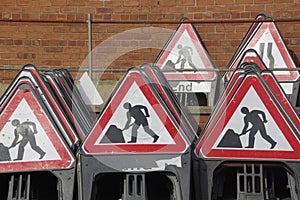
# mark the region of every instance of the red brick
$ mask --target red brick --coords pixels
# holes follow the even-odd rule
[[[225,12],[226,6],[224,5],[208,5],[207,7],[206,5],[207,12]]]
[[[30,6],[32,2],[31,0],[17,0],[16,3],[17,6]]]
[[[45,47],[45,52],[63,52],[63,48],[61,47]]]
[[[274,2],[272,0],[272,3],[294,3],[296,2],[293,0],[274,0]]]
[[[195,0],[178,0],[178,6],[194,6],[195,4]]]
[[[203,19],[215,19],[213,16],[214,13],[195,13],[194,16],[195,21],[196,20]]]
[[[41,7],[44,6],[42,7],[47,6],[45,7],[50,6],[51,6],[51,1],[47,0],[40,0],[38,1],[31,1],[31,6],[36,6]]]
[[[94,0],[87,0],[85,1],[88,6],[93,7],[103,7],[104,5],[104,1]]]
[[[21,14],[19,13],[12,13],[11,18],[13,20],[20,20],[21,18]]]
[[[41,13],[59,13],[59,7],[55,7],[51,6],[52,7],[41,7]]]
[[[76,16],[76,20],[84,22],[86,22],[87,18],[88,18],[87,15],[88,14],[77,14]]]
[[[40,14],[38,13],[23,13],[21,16],[22,19],[25,20],[39,20],[40,18]]]
[[[197,0],[196,3],[197,7],[199,5],[203,6],[210,5],[215,5],[215,1],[211,0]]]
[[[205,12],[206,11],[206,7],[209,5],[204,6],[196,5],[198,6],[189,7],[185,7],[186,12],[184,13],[194,13]]]
[[[104,1],[104,6],[107,7],[118,7],[122,6],[122,1],[112,0],[108,1]]]
[[[62,61],[60,60],[44,60],[41,62],[43,66],[44,65],[45,67],[49,66],[50,67],[60,66],[61,68],[62,64]]]
[[[80,13],[86,13],[86,14],[90,13],[94,13],[95,12],[95,8],[91,7],[79,7],[78,9],[77,7],[77,12]]]
[[[70,21],[75,21],[76,19],[76,14],[68,14],[67,16],[67,20]]]
[[[143,7],[148,6],[152,7],[150,6],[157,6],[159,1],[149,0],[142,0],[141,2],[141,6]]]
[[[31,6],[27,6],[23,8],[21,12],[26,13],[40,13],[41,8],[39,7]]]
[[[1,0],[1,5],[4,6],[15,6],[16,4],[16,2],[15,1],[7,0]]]
[[[233,1],[231,0],[213,0],[215,1],[215,5],[226,5],[224,4],[229,5],[234,5]]]
[[[113,9],[111,8],[106,7],[102,7],[100,8],[96,8],[96,13],[102,14],[105,13],[112,13]]]
[[[247,4],[245,5],[250,4],[251,6],[251,3],[252,5],[254,0],[235,0],[235,3],[238,4]]]
[[[254,2],[254,4],[272,4],[273,2],[273,0],[253,0]]]
[[[67,0],[52,0],[51,2],[51,6],[66,6],[67,4]]]
[[[245,10],[249,12],[250,11],[257,11],[261,12],[265,9],[265,5],[263,4],[256,4],[254,5],[247,5],[245,6]]]
[[[101,79],[106,80],[115,80],[115,75],[113,73],[109,73],[108,72],[101,74]]]
[[[231,5],[226,7],[226,12],[244,12],[242,11],[247,10],[244,5]]]
[[[124,0],[123,2],[123,6],[125,6],[126,8],[126,6],[130,7],[139,6],[140,5],[140,1],[138,0]]]
[[[67,14],[57,14],[57,18],[55,19],[60,20],[67,20]]]
[[[290,11],[291,10],[296,10],[298,13],[299,15],[300,11],[300,4],[298,3],[296,4],[286,4],[286,9]],[[297,14],[296,16],[298,16]]]
[[[66,5],[69,6],[74,6],[78,7],[83,6],[87,6],[85,5],[89,2],[86,1],[78,0],[70,0],[72,1],[68,0],[67,0]]]
[[[167,13],[168,13],[169,9],[168,7],[153,7],[152,9],[152,13],[158,13],[162,15],[163,15]]]
[[[240,18],[243,19],[254,19],[254,17],[251,17],[251,12],[249,12],[248,13],[247,9],[245,9],[247,12],[245,12],[241,13]]]

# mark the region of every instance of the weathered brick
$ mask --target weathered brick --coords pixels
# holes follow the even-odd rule
[[[235,3],[238,4],[243,4],[248,5],[246,4],[251,5],[252,5],[254,0],[235,0]]]
[[[104,6],[107,7],[118,7],[122,6],[122,1],[112,0],[108,1],[104,1]]]
[[[143,7],[150,6],[157,6],[159,1],[149,0],[142,0],[141,3],[142,8]]]
[[[55,0],[51,1],[51,6],[66,6],[67,4],[67,0]]]
[[[229,5],[234,5],[233,1],[231,0],[214,0],[216,6],[217,5],[226,5],[224,4]]]
[[[125,6],[126,8],[126,6],[130,7],[139,6],[140,5],[140,1],[138,0],[124,0],[123,2],[123,6]]]
[[[201,6],[203,5],[196,5],[198,6],[194,6],[190,7],[190,6],[185,8],[187,14],[188,13],[195,13],[204,12],[208,9],[206,9],[208,5],[203,6],[205,5]]]
[[[63,48],[61,47],[45,47],[45,52],[63,52]]]
[[[2,0],[1,3],[2,6],[15,6],[16,4],[16,2],[15,1],[7,0]]]
[[[106,7],[99,7],[101,8],[96,8],[96,13],[101,14],[106,13],[110,13],[114,10],[112,8]]]
[[[31,0],[20,0],[16,1],[16,6],[30,6],[31,4]]]
[[[208,5],[207,7],[206,5],[207,12],[223,12],[223,14],[226,10],[226,6],[224,5]]]
[[[62,62],[64,61],[60,60],[54,59],[56,60],[42,60],[42,62],[41,62],[43,66],[47,67],[50,66],[48,67],[62,66]]]
[[[244,5],[228,5],[226,8],[226,12],[242,12],[246,10]]]
[[[195,0],[178,0],[178,6],[193,6],[197,3],[196,2]]]

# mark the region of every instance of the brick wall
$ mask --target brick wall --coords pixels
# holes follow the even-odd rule
[[[217,23],[200,23],[194,24],[213,61],[217,67],[226,67],[238,46],[251,24],[248,20],[254,19],[258,13],[263,13],[277,20],[283,20],[294,19],[300,16],[300,5],[299,0],[167,0],[124,0],[120,1],[110,0],[54,0],[50,1],[42,0],[37,1],[23,0],[2,0],[0,10],[0,70],[0,80],[11,79],[24,64],[31,63],[42,69],[55,68],[69,68],[75,77],[79,66],[87,66],[88,44],[88,26],[86,22],[88,12],[92,15],[92,41],[93,48],[99,47],[94,56],[93,64],[99,72],[107,67],[113,70],[104,74],[102,79],[117,79],[124,73],[117,71],[121,68],[126,69],[130,67],[153,62],[168,38],[171,32],[175,30],[181,17],[187,17],[191,20],[213,20]],[[278,27],[289,49],[293,51],[296,56],[300,56],[300,20],[291,22],[277,22]],[[133,24],[129,21],[147,22],[153,20],[154,24]],[[245,22],[235,23],[221,22],[228,20],[246,20]],[[110,23],[110,22],[122,21],[124,23]],[[108,23],[99,23],[104,21]]]

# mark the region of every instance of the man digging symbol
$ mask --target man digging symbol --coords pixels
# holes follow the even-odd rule
[[[149,127],[147,117],[150,117],[147,107],[146,107],[142,105],[136,105],[132,107],[133,106],[129,103],[127,102],[125,103],[124,103],[123,107],[128,110],[127,113],[127,121],[123,130],[127,129],[131,126],[132,126],[132,130],[131,141],[127,142],[130,143],[136,143],[137,141],[138,128],[142,125],[145,132],[151,136],[153,137],[153,143],[157,142],[159,136],[154,133]],[[130,126],[131,119],[132,117],[135,121]]]
[[[177,63],[181,62],[180,69],[183,70],[184,70],[184,66],[187,61],[189,65],[189,66],[193,68],[196,72],[197,70],[197,69],[195,65],[193,64],[192,59],[193,50],[192,48],[188,46],[184,46],[184,48],[180,43],[177,47],[179,50],[178,55],[179,53],[179,56],[175,64],[179,64]]]
[[[271,149],[272,149],[276,146],[277,142],[275,141],[268,135],[267,134],[266,130],[265,125],[264,123],[268,123],[267,122],[266,116],[264,112],[259,110],[252,110],[251,113],[247,107],[240,108],[242,113],[245,114],[244,121],[244,127],[240,136],[246,134],[249,130],[249,137],[248,146],[244,148],[252,148],[254,147],[255,137],[256,133],[259,131],[263,139],[264,139],[271,144],[270,150]],[[247,130],[250,122],[252,125],[252,127]],[[261,118],[262,116],[262,120]]]
[[[35,123],[28,121],[22,123],[21,124],[19,120],[16,119],[12,120],[11,124],[16,127],[14,131],[15,138],[14,139],[12,143],[10,148],[15,147],[18,143],[19,145],[17,158],[13,160],[22,160],[23,158],[25,146],[29,143],[32,149],[37,152],[40,156],[39,159],[42,159],[45,155],[46,154],[36,143],[35,134],[37,134],[37,131]],[[22,137],[23,138],[19,141],[18,142],[19,136],[20,134]]]

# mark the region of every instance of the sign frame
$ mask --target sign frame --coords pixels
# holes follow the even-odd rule
[[[225,127],[231,117],[231,115],[224,116],[223,108],[218,110],[214,117],[218,120],[224,120],[224,124],[221,126],[211,125],[204,131],[210,131],[210,133],[205,133],[206,137],[202,141],[198,143],[196,148],[195,153],[200,154],[206,158],[249,159],[255,159],[298,160],[300,159],[299,136],[299,132],[296,133],[292,131],[290,120],[285,118],[285,116],[278,107],[278,101],[273,101],[274,99],[264,87],[259,77],[255,73],[251,72],[244,77],[239,79],[243,79],[239,84],[239,86],[232,96],[226,96],[225,102],[228,102],[226,108],[234,112],[239,105],[244,95],[246,94],[250,87],[254,87],[259,94],[258,94],[268,110],[276,122],[281,122],[276,124],[280,124],[280,129],[287,140],[294,150],[295,151],[265,150],[255,150],[255,155],[253,150],[229,149],[224,148],[216,149],[212,149],[212,148],[223,129],[221,128]],[[264,99],[272,99],[267,105]]]
[[[47,127],[47,135],[53,146],[61,158],[61,160],[50,160],[24,161],[4,161],[0,162],[0,172],[30,171],[35,170],[47,170],[68,169],[74,166],[75,160],[72,153],[65,141],[63,136],[61,135],[56,126],[55,126],[45,105],[42,103],[43,101],[39,94],[35,89],[35,86],[29,78],[21,78],[18,82],[14,84],[9,93],[6,93],[6,100],[1,106],[0,112],[0,116],[4,117],[4,121],[8,121],[12,114],[14,112],[21,101],[23,99],[31,103],[27,105],[29,105],[37,119],[42,127],[46,124],[51,125]],[[0,128],[3,129],[4,125],[1,123],[3,126]],[[7,110],[8,106],[10,108]]]
[[[189,142],[182,130],[175,120],[165,104],[160,98],[159,94],[153,89],[149,81],[146,77],[142,75],[141,69],[137,68],[131,68],[119,82],[109,100],[99,116],[90,134],[86,138],[83,143],[82,148],[85,154],[150,154],[183,153],[186,151],[189,146]],[[146,98],[160,119],[163,123],[176,144],[138,144],[126,143],[116,144],[112,143],[106,144],[95,144],[100,135],[105,133],[102,132],[108,124],[114,113],[133,83],[136,83],[145,97],[152,97],[150,98]]]
[[[187,80],[202,81],[214,81],[216,78],[216,72],[214,71],[215,67],[200,39],[199,35],[194,26],[190,23],[181,23],[177,28],[177,30],[172,34],[160,53],[156,59],[154,63],[157,66],[161,69],[168,80],[182,80],[189,81]],[[162,66],[171,53],[177,43],[185,31],[187,32],[196,48],[198,54],[202,61],[204,65],[203,71],[202,73],[200,67],[198,72],[190,73],[164,72],[163,69],[164,66]]]

